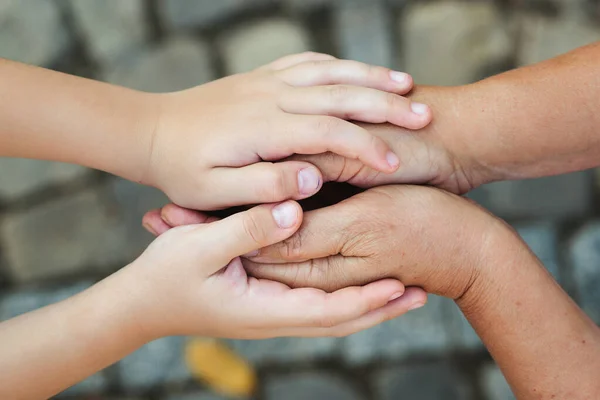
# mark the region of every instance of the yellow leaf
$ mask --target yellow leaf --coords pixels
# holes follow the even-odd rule
[[[194,338],[187,343],[185,351],[185,357],[188,367],[195,378],[203,380],[213,391],[226,395],[244,397],[250,396],[255,390],[257,382],[256,374],[253,368],[245,360],[222,343],[217,340]]]

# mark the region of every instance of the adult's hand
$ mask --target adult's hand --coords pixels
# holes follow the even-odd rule
[[[363,284],[386,277],[398,278],[408,286],[420,286],[429,292],[455,298],[461,297],[478,274],[478,267],[485,257],[489,236],[499,229],[506,229],[504,224],[477,206],[455,195],[433,188],[413,186],[383,186],[365,191],[334,205],[305,213],[303,225],[297,233],[288,239],[266,248],[246,257],[245,266],[252,275],[274,279],[295,287],[311,286],[331,291],[351,285]],[[150,211],[144,218],[144,225],[154,233],[161,234],[172,227],[207,221],[207,215],[170,204],[161,210]]]
[[[434,116],[433,122],[422,130],[411,131],[388,125],[361,125],[371,133],[383,139],[400,159],[400,167],[392,174],[379,173],[360,162],[329,154],[299,157],[295,159],[312,163],[323,173],[325,181],[342,181],[366,188],[386,184],[426,184],[461,194],[485,183],[494,181],[540,177],[582,170],[600,165],[600,137],[598,133],[600,102],[600,77],[598,66],[600,55],[600,42],[544,62],[507,72],[470,85],[455,87],[431,87],[417,86],[410,95],[410,100],[430,105]]]
[[[438,189],[414,186],[384,186],[368,190],[332,206],[306,213],[303,225],[299,231],[288,239],[261,250],[245,264],[251,275],[277,280],[295,287],[317,287],[330,291],[350,285],[361,284],[386,277],[399,278],[406,286],[420,286],[428,292],[456,299],[461,298],[476,279],[486,264],[485,259],[498,231],[509,228],[485,210],[460,197]]]
[[[315,286],[329,291],[387,277],[399,278],[404,284],[421,286],[431,292],[453,298],[477,332],[500,367],[519,399],[600,399],[600,385],[596,376],[600,366],[600,330],[565,293],[517,235],[508,226],[467,200],[433,188],[406,186],[388,186],[369,190],[333,206],[305,213],[303,226],[288,240],[250,255],[254,262],[245,261],[245,266],[253,275],[278,280],[296,287]],[[144,223],[158,234],[175,226],[199,222],[208,216],[198,212],[170,205],[146,214]],[[255,261],[277,262],[282,264],[259,264]]]

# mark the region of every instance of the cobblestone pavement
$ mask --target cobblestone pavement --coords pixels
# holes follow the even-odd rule
[[[410,71],[418,83],[451,85],[468,83],[506,69],[539,61],[599,39],[600,3],[586,0],[533,0],[473,1],[345,0],[0,0],[0,56],[148,91],[169,91],[197,85],[221,76],[251,69],[286,54],[310,49]],[[157,191],[76,166],[38,161],[0,159],[0,319],[5,319],[58,300],[82,290],[132,260],[151,239],[140,227],[140,218],[146,210],[166,203],[166,197]],[[278,339],[255,342],[233,341],[229,344],[257,368],[260,382],[256,399],[332,399],[468,399],[507,400],[513,398],[501,374],[453,303],[434,297],[425,308],[362,333],[341,339]],[[478,189],[471,196],[513,224],[555,277],[599,324],[600,314],[600,220],[596,219],[598,187],[593,171],[531,181],[497,183]],[[58,396],[63,399],[130,400],[142,399],[203,400],[223,399],[194,380],[183,360],[184,337],[172,337],[152,342],[122,361]]]

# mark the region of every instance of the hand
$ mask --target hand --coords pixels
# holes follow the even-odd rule
[[[337,154],[329,153],[314,155],[295,155],[289,160],[310,162],[322,172],[324,181],[346,182],[364,188],[390,184],[425,184],[438,187],[456,194],[463,194],[482,184],[496,180],[508,178],[489,166],[485,161],[494,158],[489,148],[493,142],[484,132],[472,127],[479,116],[474,110],[468,111],[476,105],[477,91],[472,85],[463,87],[416,87],[408,98],[412,100],[428,103],[436,117],[431,124],[419,131],[412,131],[388,124],[358,124],[370,133],[384,140],[400,160],[400,167],[393,173],[382,173],[357,160],[343,157]]]
[[[182,92],[159,95],[161,109],[152,142],[148,166],[143,182],[160,188],[177,204],[191,208],[207,210],[221,209],[236,205],[266,203],[310,197],[320,189],[322,179],[318,170],[310,163],[295,161],[271,163],[294,154],[316,154],[330,151],[351,159],[355,158],[378,171],[389,173],[394,171],[400,162],[384,141],[345,119],[379,123],[386,121],[412,129],[422,128],[431,121],[431,113],[427,106],[412,102],[401,96],[412,88],[412,80],[408,75],[351,61],[338,60],[328,55],[306,53],[287,57],[248,73],[232,76]]]
[[[402,284],[398,280],[386,279],[360,287],[348,287],[330,294],[317,289],[292,289],[281,283],[247,277],[239,256],[287,238],[297,230],[302,220],[302,210],[296,202],[290,201],[281,204],[260,206],[215,222],[197,213],[193,224],[172,229],[159,237],[124,273],[135,283],[131,285],[140,300],[134,312],[141,319],[140,323],[152,338],[169,335],[196,335],[233,338],[255,339],[279,336],[335,336],[346,335],[372,326],[406,312],[415,304],[425,304],[426,295],[420,289],[410,289],[405,292]]]
[[[468,289],[473,286],[487,264],[486,259],[490,246],[496,246],[499,237],[505,237],[506,225],[470,201],[438,189],[414,186],[385,186],[367,190],[335,205],[306,213],[301,229],[289,238],[249,255],[243,264],[252,276],[284,282],[292,287],[315,287],[330,291],[350,285],[363,284],[384,278],[396,278],[408,286],[420,286],[428,292],[456,299],[463,297]],[[204,218],[203,214],[171,205],[145,215],[144,224],[159,235],[174,226],[193,223],[199,218]]]

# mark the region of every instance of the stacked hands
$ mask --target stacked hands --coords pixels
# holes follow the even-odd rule
[[[259,338],[278,336],[342,336],[364,329],[425,305],[427,292],[461,300],[479,296],[489,282],[486,257],[492,257],[502,240],[520,244],[508,226],[473,203],[457,195],[495,178],[491,168],[482,166],[457,137],[433,124],[431,107],[402,96],[413,89],[410,75],[320,54],[310,53],[286,57],[252,72],[222,79],[187,91],[166,95],[155,133],[150,160],[142,181],[162,189],[175,203],[147,213],[142,224],[160,238],[130,267],[158,275],[163,289],[180,305],[155,314],[156,318],[169,318],[153,324],[168,327],[168,334],[200,334],[224,337]],[[295,201],[313,196],[329,181],[346,182],[368,190],[336,204],[305,213]],[[206,211],[271,202],[221,220]],[[216,319],[200,327],[182,328],[177,321],[198,321],[198,315],[210,315]],[[434,90],[437,99],[453,100],[444,88]],[[410,96],[416,97],[429,88],[418,88]],[[210,99],[210,104],[198,104],[198,99]],[[411,183],[429,186],[397,185]]]
[[[344,336],[376,325],[425,305],[428,293],[453,298],[479,335],[520,399],[599,399],[600,333],[597,327],[561,289],[510,226],[461,195],[486,182],[553,175],[599,166],[600,141],[597,61],[600,44],[595,44],[546,62],[459,87],[414,87],[410,75],[314,52],[288,56],[263,67],[180,92],[161,94],[143,93],[0,60],[0,70],[12,79],[0,81],[0,92],[11,93],[10,102],[0,109],[0,148],[3,156],[58,160],[100,169],[163,190],[173,203],[147,213],[142,224],[158,237],[137,260],[75,297],[0,324],[0,398],[42,398],[55,393],[118,360],[147,342],[167,335],[192,335],[252,339],[286,336]],[[328,181],[352,185],[356,194],[305,213],[297,201],[318,203]],[[46,359],[61,358],[48,372]],[[231,207],[240,212],[219,219]],[[39,329],[40,324],[54,327],[47,334]]]

